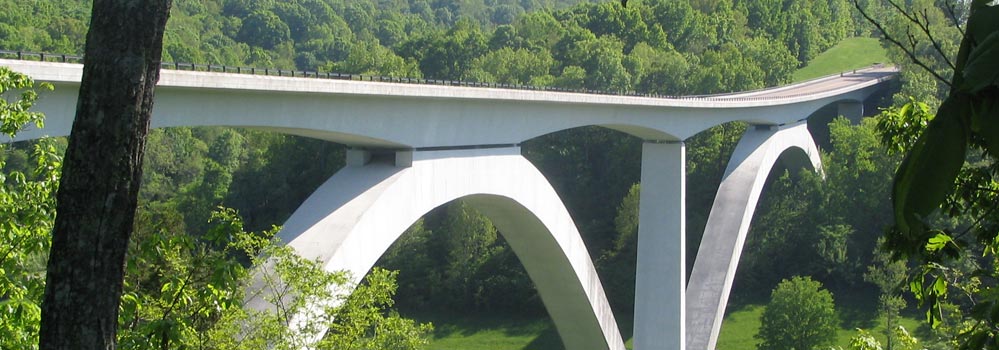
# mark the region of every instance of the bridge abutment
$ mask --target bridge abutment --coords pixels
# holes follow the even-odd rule
[[[685,144],[681,142],[646,142],[643,146],[639,211],[638,246],[636,273],[634,331],[633,345],[636,350],[681,350],[685,348],[685,235]]]

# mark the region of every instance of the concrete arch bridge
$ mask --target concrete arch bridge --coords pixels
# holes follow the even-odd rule
[[[535,167],[521,156],[519,145],[526,140],[560,130],[595,125],[618,130],[643,139],[634,343],[635,349],[713,350],[743,243],[766,177],[778,159],[820,169],[818,152],[806,125],[809,118],[861,117],[864,100],[885,87],[896,72],[893,68],[876,67],[777,88],[725,95],[668,98],[478,87],[413,84],[177,70],[162,70],[157,92],[152,127],[193,126],[224,126],[262,129],[338,142],[349,146],[347,167],[331,177],[289,218],[279,236],[302,256],[322,261],[329,270],[348,270],[360,279],[404,230],[430,209],[461,197],[488,216],[506,238],[532,278],[567,350],[625,349],[623,340],[586,247],[557,193]],[[735,120],[751,124],[733,154],[716,197],[691,274],[685,273],[685,139],[703,130]],[[83,66],[78,64],[0,59],[0,64],[56,86],[55,92],[44,93],[35,108],[47,115],[45,130],[24,130],[17,139],[69,135]]]

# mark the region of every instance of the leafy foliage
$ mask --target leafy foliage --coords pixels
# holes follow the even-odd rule
[[[919,348],[919,340],[911,335],[903,326],[899,326],[888,329],[892,335],[891,338],[896,340],[895,344],[889,343],[887,349],[908,350],[914,350]],[[884,349],[881,343],[868,332],[859,328],[859,334],[851,338],[848,349],[851,350],[880,350]]]
[[[773,290],[770,301],[763,313],[761,328],[757,337],[761,340],[758,349],[793,349],[812,350],[828,345],[835,339],[838,319],[835,312],[832,296],[828,291],[821,289],[821,284],[806,277],[795,277],[783,281]]]
[[[0,202],[0,260],[0,333],[5,334],[0,339],[0,348],[27,349],[37,348],[40,317],[40,306],[44,289],[44,270],[50,244],[50,234],[55,214],[55,192],[59,182],[61,154],[53,140],[47,139],[34,144],[31,148],[29,171],[9,170],[6,160],[15,153],[9,144],[0,145]],[[51,89],[51,86],[34,84],[31,78],[0,66],[0,121],[3,125],[0,131],[4,136],[13,138],[18,131],[30,124],[41,127],[43,117],[40,113],[28,111],[37,97],[36,88]]]
[[[874,22],[889,41],[948,90],[934,117],[929,115],[927,106],[913,101],[897,110],[889,110],[882,126],[882,138],[893,151],[905,151],[905,157],[895,176],[893,187],[894,227],[886,233],[886,247],[898,257],[915,257],[922,265],[922,271],[908,285],[921,305],[927,307],[927,320],[934,327],[941,327],[945,316],[944,308],[953,288],[968,297],[971,325],[957,328],[962,349],[996,348],[998,335],[995,325],[999,322],[992,312],[997,299],[988,280],[998,277],[994,268],[986,268],[970,273],[961,268],[963,262],[978,264],[965,258],[967,251],[980,252],[994,261],[997,238],[995,227],[995,160],[999,154],[995,140],[999,140],[999,130],[992,128],[999,115],[999,86],[994,79],[999,72],[994,59],[999,29],[994,19],[999,15],[999,7],[992,2],[976,0],[969,3],[967,9],[949,2],[942,5],[949,18],[937,14],[943,11],[920,10],[921,3],[906,7],[890,2],[908,28],[918,30],[919,36],[912,35],[903,43],[880,23]],[[955,58],[954,47],[948,45],[947,34],[953,31],[961,32],[960,45]],[[953,29],[941,30],[938,22],[952,21]],[[942,222],[944,214],[956,220],[958,224]],[[974,240],[964,238],[972,232]]]
[[[376,269],[365,278],[365,283],[354,287],[346,274],[326,272],[318,263],[298,257],[290,248],[278,246],[268,239],[278,228],[262,233],[243,232],[243,224],[234,210],[224,209],[212,213],[213,226],[201,241],[185,234],[168,234],[168,225],[134,243],[128,261],[126,293],[122,302],[120,347],[126,349],[168,348],[173,349],[191,348],[240,349],[271,347],[277,349],[417,349],[425,345],[432,325],[415,323],[389,310],[396,287],[394,272]],[[258,294],[273,306],[274,310],[247,310],[243,302]],[[252,272],[241,264],[237,257],[251,255]],[[263,287],[250,289],[251,295],[244,295],[244,286],[259,282]]]

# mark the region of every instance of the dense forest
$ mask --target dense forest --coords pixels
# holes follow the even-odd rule
[[[631,1],[626,8],[616,1],[494,0],[445,1],[433,0],[175,0],[164,43],[164,61],[520,84],[681,95],[748,90],[789,83],[793,72],[846,37],[879,34],[844,0],[739,0]],[[842,118],[828,124],[828,139],[818,140],[823,151],[824,175],[793,169],[775,169],[764,192],[741,262],[734,295],[737,302],[760,302],[784,278],[810,275],[836,294],[842,293],[871,306],[898,281],[901,267],[877,250],[878,240],[891,218],[888,196],[892,174],[901,157],[883,148],[874,118],[854,123]],[[243,129],[205,128],[172,128],[153,131],[149,136],[135,239],[154,237],[211,237],[213,209],[221,206],[237,210],[248,231],[264,231],[281,224],[316,187],[344,165],[344,146],[321,141]],[[414,224],[380,261],[378,266],[399,271],[397,305],[402,310],[474,311],[543,316],[544,310],[523,268],[491,222],[459,200],[437,209]],[[619,320],[630,318],[633,302],[641,139],[598,127],[584,127],[543,136],[524,143],[522,153],[544,173],[566,203],[596,264]],[[75,54],[82,52],[89,16],[90,1],[32,1],[0,0],[0,49]],[[717,187],[729,157],[746,124],[728,123],[703,132],[688,140],[688,256],[693,258]],[[933,105],[944,89],[914,70],[905,70],[899,102],[912,95]],[[2,154],[6,170],[32,168],[33,145],[14,144]],[[860,4],[883,19],[891,11],[874,2]],[[944,13],[931,0],[916,5]]]

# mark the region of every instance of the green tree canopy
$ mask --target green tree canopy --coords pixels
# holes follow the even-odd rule
[[[7,143],[0,144],[0,184],[0,335],[0,349],[37,349],[42,296],[45,279],[45,263],[50,245],[50,235],[55,214],[55,197],[60,171],[60,156],[50,139],[35,145],[31,153],[31,172],[8,171],[6,162],[10,149]],[[4,67],[0,68],[0,137],[13,138],[16,133],[29,124],[41,127],[43,115],[29,110],[37,98],[36,87],[31,78]]]
[[[821,284],[808,277],[796,277],[783,281],[772,291],[770,303],[766,307],[761,317],[761,327],[757,336],[761,341],[756,348],[763,350],[811,350],[832,344],[836,337],[838,322],[831,293],[823,289]]]

